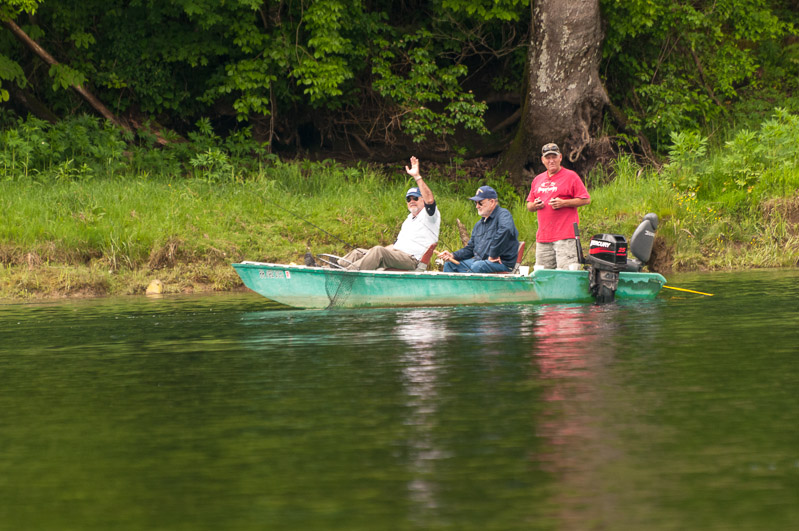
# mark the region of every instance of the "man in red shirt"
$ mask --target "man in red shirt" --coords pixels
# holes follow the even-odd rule
[[[527,198],[527,210],[537,213],[538,227],[536,238],[536,264],[548,269],[568,269],[570,265],[578,263],[573,224],[579,222],[577,207],[590,204],[590,196],[581,179],[575,172],[561,166],[562,156],[557,144],[549,143],[542,147],[542,162],[547,170],[536,176],[532,183],[530,192]]]

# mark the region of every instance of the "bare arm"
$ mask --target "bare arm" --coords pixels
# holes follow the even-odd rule
[[[424,181],[419,171],[419,160],[414,156],[410,157],[411,167],[406,166],[405,168],[407,173],[413,177],[422,195],[423,200],[425,204],[432,204],[435,200],[434,196],[431,190]]]
[[[540,198],[537,198],[533,201],[529,201],[526,203],[527,209],[528,211],[533,212],[539,210],[544,207],[544,205]]]
[[[549,202],[553,209],[556,209],[570,207],[577,207],[584,206],[590,204],[590,198],[578,198],[566,199],[558,198],[554,198]],[[528,204],[528,210],[529,208],[529,202]]]

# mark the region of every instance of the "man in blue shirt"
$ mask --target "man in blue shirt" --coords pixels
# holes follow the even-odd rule
[[[474,226],[470,240],[465,247],[455,252],[443,251],[438,256],[445,261],[444,272],[456,272],[491,273],[511,271],[515,265],[519,249],[518,234],[511,213],[506,209],[499,206],[497,193],[491,186],[481,186],[474,197],[469,198],[474,202],[481,219]]]

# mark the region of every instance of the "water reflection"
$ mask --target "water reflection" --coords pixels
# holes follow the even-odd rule
[[[798,271],[772,278],[762,275],[709,276],[676,284],[718,294],[712,298],[678,298],[608,306],[564,305],[346,311],[285,311],[256,296],[108,300],[0,307],[0,408],[3,412],[0,528],[17,529],[107,529],[513,529],[792,529],[799,520],[796,489],[799,467],[796,388],[799,378]]]
[[[586,522],[623,521],[622,508],[610,489],[606,489],[605,471],[625,451],[615,431],[618,427],[604,409],[614,400],[607,390],[621,387],[613,369],[618,351],[624,347],[624,324],[626,320],[641,321],[637,311],[650,312],[652,307],[614,304],[605,306],[585,305],[546,305],[536,309],[537,320],[533,329],[538,342],[532,353],[533,362],[540,372],[539,377],[548,383],[542,396],[544,407],[536,421],[536,433],[546,442],[543,451],[535,457],[542,468],[556,479],[553,502],[560,529],[584,529]]]
[[[401,355],[402,383],[407,399],[406,404],[407,412],[404,422],[410,429],[407,444],[409,456],[409,478],[407,488],[410,500],[414,506],[409,517],[420,524],[432,517],[430,511],[439,507],[437,497],[438,485],[435,480],[435,464],[437,460],[446,458],[450,455],[436,444],[434,434],[437,424],[438,409],[440,401],[439,390],[442,368],[436,356],[448,336],[447,320],[442,319],[441,310],[420,309],[398,313],[394,334],[406,345]]]

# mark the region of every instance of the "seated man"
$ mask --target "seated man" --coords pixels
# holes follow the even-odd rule
[[[439,257],[445,261],[444,272],[457,272],[492,273],[510,271],[515,265],[519,249],[518,234],[511,213],[506,209],[499,206],[497,193],[491,186],[481,186],[474,197],[470,198],[474,203],[481,218],[476,224],[472,231],[470,240],[465,247],[453,253],[446,251],[440,253]]]
[[[419,160],[415,157],[410,157],[411,167],[405,167],[407,173],[413,177],[417,185],[407,191],[405,198],[409,213],[403,224],[394,244],[387,246],[375,246],[368,250],[357,249],[347,254],[339,263],[353,270],[372,270],[380,268],[388,268],[414,270],[429,246],[438,241],[441,219],[440,212],[437,208],[433,193],[424,181],[419,171]]]

